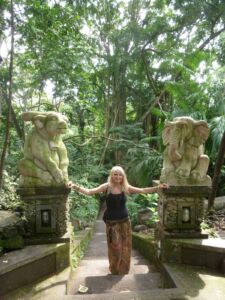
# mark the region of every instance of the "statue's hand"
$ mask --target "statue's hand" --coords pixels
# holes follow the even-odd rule
[[[191,177],[196,180],[200,180],[204,178],[205,177],[204,174],[203,175],[200,171],[196,170],[193,170],[191,173]]]
[[[190,173],[191,172],[187,169],[181,168],[178,167],[176,171],[177,174],[182,177],[189,177]]]

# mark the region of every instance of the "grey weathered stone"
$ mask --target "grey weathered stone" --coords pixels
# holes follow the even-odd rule
[[[138,225],[134,226],[134,227],[133,231],[136,232],[147,230],[148,227],[146,225],[142,224],[140,225]]]
[[[144,208],[146,209],[142,209],[138,211],[138,223],[143,224],[150,219],[152,215],[152,210],[151,212],[150,208]]]
[[[19,217],[17,213],[10,211],[5,211],[1,210],[0,213],[0,246],[5,250],[11,250],[20,249],[24,247],[24,241],[23,237],[24,231],[24,221]]]
[[[21,236],[24,232],[24,221],[14,212],[10,211],[0,210],[0,239],[1,237],[4,239],[13,237],[19,234],[21,234]]]

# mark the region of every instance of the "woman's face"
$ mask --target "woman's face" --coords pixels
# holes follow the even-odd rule
[[[122,172],[118,170],[116,170],[112,172],[112,181],[115,183],[122,183],[123,181],[123,177],[124,177]]]

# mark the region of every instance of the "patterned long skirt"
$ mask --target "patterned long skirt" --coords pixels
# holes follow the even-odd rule
[[[114,221],[106,221],[106,230],[108,249],[109,269],[112,274],[118,275],[127,274],[130,268],[131,254],[132,241],[131,228],[131,224],[129,218],[124,220]]]

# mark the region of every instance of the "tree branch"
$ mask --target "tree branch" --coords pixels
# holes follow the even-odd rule
[[[75,143],[76,146],[82,147],[86,145],[92,141],[94,139],[105,139],[109,141],[116,142],[122,142],[129,143],[138,148],[145,148],[149,149],[149,146],[143,147],[145,146],[140,146],[140,145],[135,143],[132,141],[124,139],[116,139],[101,135],[94,136],[84,135],[84,136],[88,138],[88,140],[81,144]],[[78,137],[82,137],[79,135],[74,135],[76,136],[71,136],[65,139],[62,140],[65,142],[66,142],[72,139]]]
[[[199,46],[198,50],[203,50],[207,44],[209,44],[211,40],[212,40],[218,36],[223,32],[225,31],[225,25],[223,28],[216,32],[213,31],[207,39]]]
[[[162,99],[166,92],[166,91],[167,90],[163,89],[159,96],[156,97],[156,98],[151,105],[147,111],[142,115],[141,120],[142,121],[146,118],[151,111],[154,106]],[[225,31],[225,25],[223,28],[216,32],[213,32],[208,39],[207,39],[203,42],[201,46],[199,46],[198,50],[203,50],[206,45],[212,40],[218,36],[223,32]],[[174,80],[177,81],[179,78],[182,72],[180,71],[179,71],[176,76]]]
[[[152,88],[156,96],[158,93],[157,87],[156,87],[153,79],[149,72],[147,64],[143,51],[142,50],[141,57],[143,61],[144,65],[144,66],[146,73],[149,84]]]

